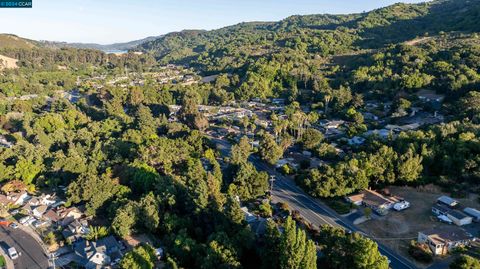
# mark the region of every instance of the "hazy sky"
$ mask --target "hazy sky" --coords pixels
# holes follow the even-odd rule
[[[33,9],[0,9],[0,33],[12,33],[20,36],[38,40],[52,40],[56,41],[108,43],[128,41],[185,29],[204,29],[208,30],[247,21],[274,21],[282,19],[291,15],[328,13],[335,14],[361,12],[392,4],[399,1],[411,3],[423,1],[416,0],[246,0],[77,0],[33,0]]]

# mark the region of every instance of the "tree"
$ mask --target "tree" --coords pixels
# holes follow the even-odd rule
[[[258,172],[254,166],[248,162],[246,163],[242,163],[238,166],[236,171],[232,182],[229,187],[229,193],[233,195],[238,195],[242,200],[247,199],[253,199],[261,195],[264,195],[267,190],[269,186],[268,179],[268,174],[264,172]]]
[[[296,227],[295,221],[288,217],[284,225],[284,231],[279,240],[279,268],[284,269],[294,269],[299,268],[306,269],[310,268],[312,269],[316,268],[316,249],[312,240],[307,240],[305,231],[304,231]]]
[[[240,140],[238,144],[232,146],[230,156],[231,162],[234,164],[240,164],[248,161],[248,159],[251,153],[252,148],[247,137],[243,136]]]
[[[125,238],[131,234],[136,223],[137,223],[139,214],[138,211],[138,207],[135,202],[131,201],[117,210],[111,227],[115,234],[122,238]]]
[[[301,141],[305,149],[310,150],[317,148],[317,147],[322,141],[324,137],[322,133],[319,131],[315,129],[311,128],[307,128],[305,132],[302,137]]]
[[[155,263],[157,258],[155,253],[155,249],[151,246],[146,244],[135,247],[132,251],[127,252],[120,262],[120,268],[125,269],[151,269],[155,268]]]
[[[450,269],[476,269],[480,268],[480,260],[477,259],[467,255],[461,255],[455,259],[450,265]]]
[[[280,146],[279,147],[275,141],[274,137],[270,134],[268,133],[264,133],[263,137],[260,143],[260,149],[259,151],[261,158],[271,164],[275,164],[283,155],[283,150]]]
[[[89,229],[89,231],[86,237],[87,240],[92,241],[97,241],[97,240],[107,236],[109,235],[107,228],[103,226],[90,226]]]

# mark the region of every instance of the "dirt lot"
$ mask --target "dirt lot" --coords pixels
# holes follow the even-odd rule
[[[449,194],[442,193],[438,187],[430,185],[418,188],[406,187],[390,187],[391,194],[399,196],[410,202],[411,207],[401,212],[390,211],[388,215],[370,220],[359,225],[359,227],[377,239],[390,247],[408,259],[408,247],[411,240],[416,240],[419,231],[425,230],[444,225],[449,225],[438,222],[431,212],[431,207],[439,196]],[[462,206],[467,206],[480,208],[476,195],[472,195],[464,199],[457,199]],[[424,268],[426,266],[418,263],[417,266]]]
[[[4,68],[15,68],[19,67],[17,65],[18,60],[8,57],[1,55],[0,56],[0,70]]]

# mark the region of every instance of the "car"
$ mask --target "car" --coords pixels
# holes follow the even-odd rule
[[[15,248],[14,247],[10,247],[8,250],[8,254],[11,259],[14,260],[18,258],[19,256],[19,255]]]
[[[12,223],[8,226],[14,229],[17,229],[19,227],[17,223]]]
[[[33,218],[30,216],[24,216],[26,217],[22,217],[19,221],[19,223],[24,225],[28,225],[28,222]]]
[[[47,223],[48,222],[43,222],[39,220],[35,220],[32,224],[35,228],[38,228],[46,225]]]
[[[15,215],[19,214],[19,210],[17,209],[13,210],[10,212],[10,215],[14,216]]]

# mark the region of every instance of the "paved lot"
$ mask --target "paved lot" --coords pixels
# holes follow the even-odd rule
[[[48,268],[48,259],[44,253],[41,246],[37,242],[34,238],[20,229],[14,229],[7,227],[0,226],[0,245],[6,252],[9,247],[15,247],[18,252],[21,253],[20,257],[14,261],[15,269],[43,269]]]

